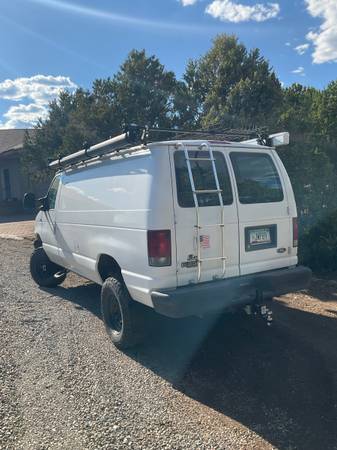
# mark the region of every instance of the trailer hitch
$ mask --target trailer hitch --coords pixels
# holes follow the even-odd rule
[[[244,307],[244,311],[245,311],[247,315],[252,316],[259,318],[261,318],[266,321],[267,325],[267,326],[271,326],[273,322],[273,313],[271,309],[270,309],[265,305],[258,304],[254,304],[252,305],[247,305]]]

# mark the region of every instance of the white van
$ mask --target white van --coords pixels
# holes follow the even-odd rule
[[[255,308],[275,296],[307,287],[311,277],[310,269],[297,265],[297,211],[290,180],[283,165],[274,148],[253,141],[237,142],[196,140],[170,141],[128,146],[118,137],[53,162],[50,166],[59,168],[36,218],[36,240],[30,266],[33,279],[41,286],[56,286],[64,280],[69,270],[102,285],[101,303],[104,321],[113,342],[121,348],[136,344],[144,330],[144,305],[166,316],[177,318],[243,308]],[[271,144],[287,138],[287,133],[274,136]]]

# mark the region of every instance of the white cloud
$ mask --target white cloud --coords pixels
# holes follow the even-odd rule
[[[48,108],[44,106],[32,103],[27,105],[21,104],[15,106],[11,106],[7,112],[3,116],[6,120],[6,122],[0,124],[0,128],[29,128],[38,121],[39,118],[45,119],[48,113]]]
[[[293,49],[300,55],[304,55],[309,48],[309,44],[302,44],[297,46]]]
[[[0,99],[9,100],[13,102],[20,102],[20,104],[10,106],[7,112],[3,114],[5,122],[0,122],[0,128],[32,127],[40,117],[45,118],[48,113],[48,106],[50,101],[58,97],[61,91],[65,90],[74,91],[77,86],[69,77],[62,76],[40,75],[36,75],[31,77],[24,77],[13,79],[8,79],[0,83]]]
[[[314,44],[315,49],[313,53],[313,63],[320,64],[328,62],[337,62],[337,0],[305,0],[309,14],[314,17],[322,18],[323,22],[317,31],[311,31],[307,34],[306,38]]]
[[[182,5],[185,6],[191,6],[195,4],[195,2],[196,4],[198,0],[180,0]]]
[[[291,43],[290,42],[286,42],[285,45],[289,47],[291,46]]]
[[[23,99],[29,99],[35,102],[44,104],[47,103],[54,98],[63,90],[68,89],[72,90],[76,88],[76,84],[71,81],[69,77],[59,76],[55,76],[35,75],[35,76],[23,78],[8,79],[0,83],[0,98],[8,100],[19,101]]]
[[[210,15],[223,21],[227,21],[236,23],[241,22],[253,21],[262,22],[277,17],[280,11],[280,7],[278,3],[268,3],[264,4],[258,3],[252,6],[246,5],[229,0],[215,0],[207,6],[206,11]]]
[[[298,68],[292,71],[292,73],[297,74],[301,76],[305,76],[306,74],[305,75],[305,71],[304,67],[300,66]]]

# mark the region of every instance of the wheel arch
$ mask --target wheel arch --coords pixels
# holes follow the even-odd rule
[[[114,275],[121,279],[122,280],[123,279],[122,275],[122,271],[120,266],[116,260],[111,256],[107,254],[100,254],[97,261],[97,271],[102,282],[103,283],[109,276]]]
[[[39,234],[37,233],[36,232],[35,237],[33,243],[34,248],[37,249],[37,248],[42,246],[43,243],[41,238]]]

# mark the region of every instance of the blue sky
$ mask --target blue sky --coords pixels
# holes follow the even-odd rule
[[[74,90],[76,86],[89,87],[94,79],[113,75],[132,48],[145,49],[148,53],[157,55],[165,66],[181,77],[189,58],[197,58],[210,48],[212,39],[220,32],[233,33],[249,48],[258,47],[274,68],[281,81],[286,85],[297,82],[323,89],[330,81],[337,79],[337,0],[332,0],[211,0],[1,0],[0,19],[0,37],[2,44],[0,54],[0,128],[30,127],[39,116],[45,117],[48,101],[55,97],[61,89]]]

